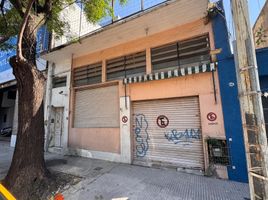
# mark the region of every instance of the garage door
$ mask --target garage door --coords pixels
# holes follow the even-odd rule
[[[133,102],[133,135],[134,143],[133,148],[134,164],[149,166],[157,165],[193,169],[204,169],[204,164],[201,129],[200,118],[199,101],[198,97],[188,97],[186,98],[182,98],[159,100]]]

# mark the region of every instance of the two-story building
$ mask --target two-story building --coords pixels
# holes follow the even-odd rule
[[[225,37],[220,39],[222,32],[227,32],[222,4],[211,6],[207,0],[173,0],[147,4],[146,1],[130,1],[131,6],[141,6],[139,10],[120,18],[112,23],[97,29],[80,38],[78,42],[71,42],[57,47],[42,56],[49,62],[46,98],[46,133],[50,151],[118,162],[154,167],[166,167],[203,174],[215,175],[221,178],[243,181],[247,179],[241,122],[238,118],[238,133],[230,138],[228,116],[223,114],[223,106],[221,92],[219,77],[218,62],[230,46]],[[232,81],[227,87],[233,88],[235,84],[235,73]],[[229,145],[232,141],[240,145],[234,148]],[[220,71],[225,70],[222,65]],[[237,165],[233,163],[243,163]]]

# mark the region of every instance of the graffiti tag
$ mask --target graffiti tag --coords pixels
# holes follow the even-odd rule
[[[200,140],[201,138],[201,134],[199,129],[187,129],[184,131],[179,131],[175,129],[174,129],[169,132],[165,133],[165,137],[168,141],[172,141],[174,144],[183,143],[190,143],[194,141],[192,140]]]
[[[138,157],[142,157],[146,156],[146,154],[149,148],[148,139],[149,141],[149,136],[147,131],[148,127],[148,123],[144,115],[143,114],[139,114],[135,116],[135,131],[136,149],[136,156]]]

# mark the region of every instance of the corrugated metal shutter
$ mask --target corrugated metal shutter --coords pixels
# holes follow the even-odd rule
[[[104,87],[93,89],[83,90],[79,90],[75,92],[75,98],[74,119],[74,128],[108,128],[119,127],[119,96],[118,85],[114,86]]]
[[[199,103],[198,97],[188,97],[186,98],[182,98],[159,100],[133,102],[133,109],[134,115],[133,119],[134,146],[133,144],[134,164],[149,166],[156,165],[179,167],[183,168],[200,169],[204,169],[204,163],[202,141],[200,116]],[[169,121],[168,127],[161,128],[157,125],[157,121],[162,122],[157,118],[162,115],[167,117]],[[164,124],[168,124],[166,118],[162,119]]]

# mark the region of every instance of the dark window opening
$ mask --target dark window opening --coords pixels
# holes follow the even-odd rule
[[[6,123],[7,121],[7,114],[4,114],[3,121],[3,123]]]
[[[67,77],[65,76],[63,77],[54,77],[52,83],[53,81],[52,85],[53,83],[53,88],[64,87],[66,86],[67,81]]]
[[[134,54],[128,55],[113,59],[107,61],[107,80],[112,80],[121,79],[125,77],[142,75],[146,73],[146,53],[145,51],[143,52],[136,53]]]
[[[151,49],[151,53],[152,67],[154,72],[161,70],[168,70],[185,67],[190,67],[199,65],[204,64],[208,64],[210,61],[210,48],[209,39],[208,35],[198,37],[194,38],[169,44]]]
[[[16,98],[16,91],[15,90],[12,90],[8,91],[8,93],[7,98],[10,99],[15,100]]]
[[[73,86],[75,87],[92,84],[101,83],[102,79],[102,63],[100,62],[101,63],[92,64],[82,67],[75,69],[74,68],[73,81]]]
[[[215,139],[211,139],[211,138],[207,140],[208,152],[209,158],[209,162],[210,164],[214,164],[229,165],[230,163],[229,155],[229,151],[226,140]]]

